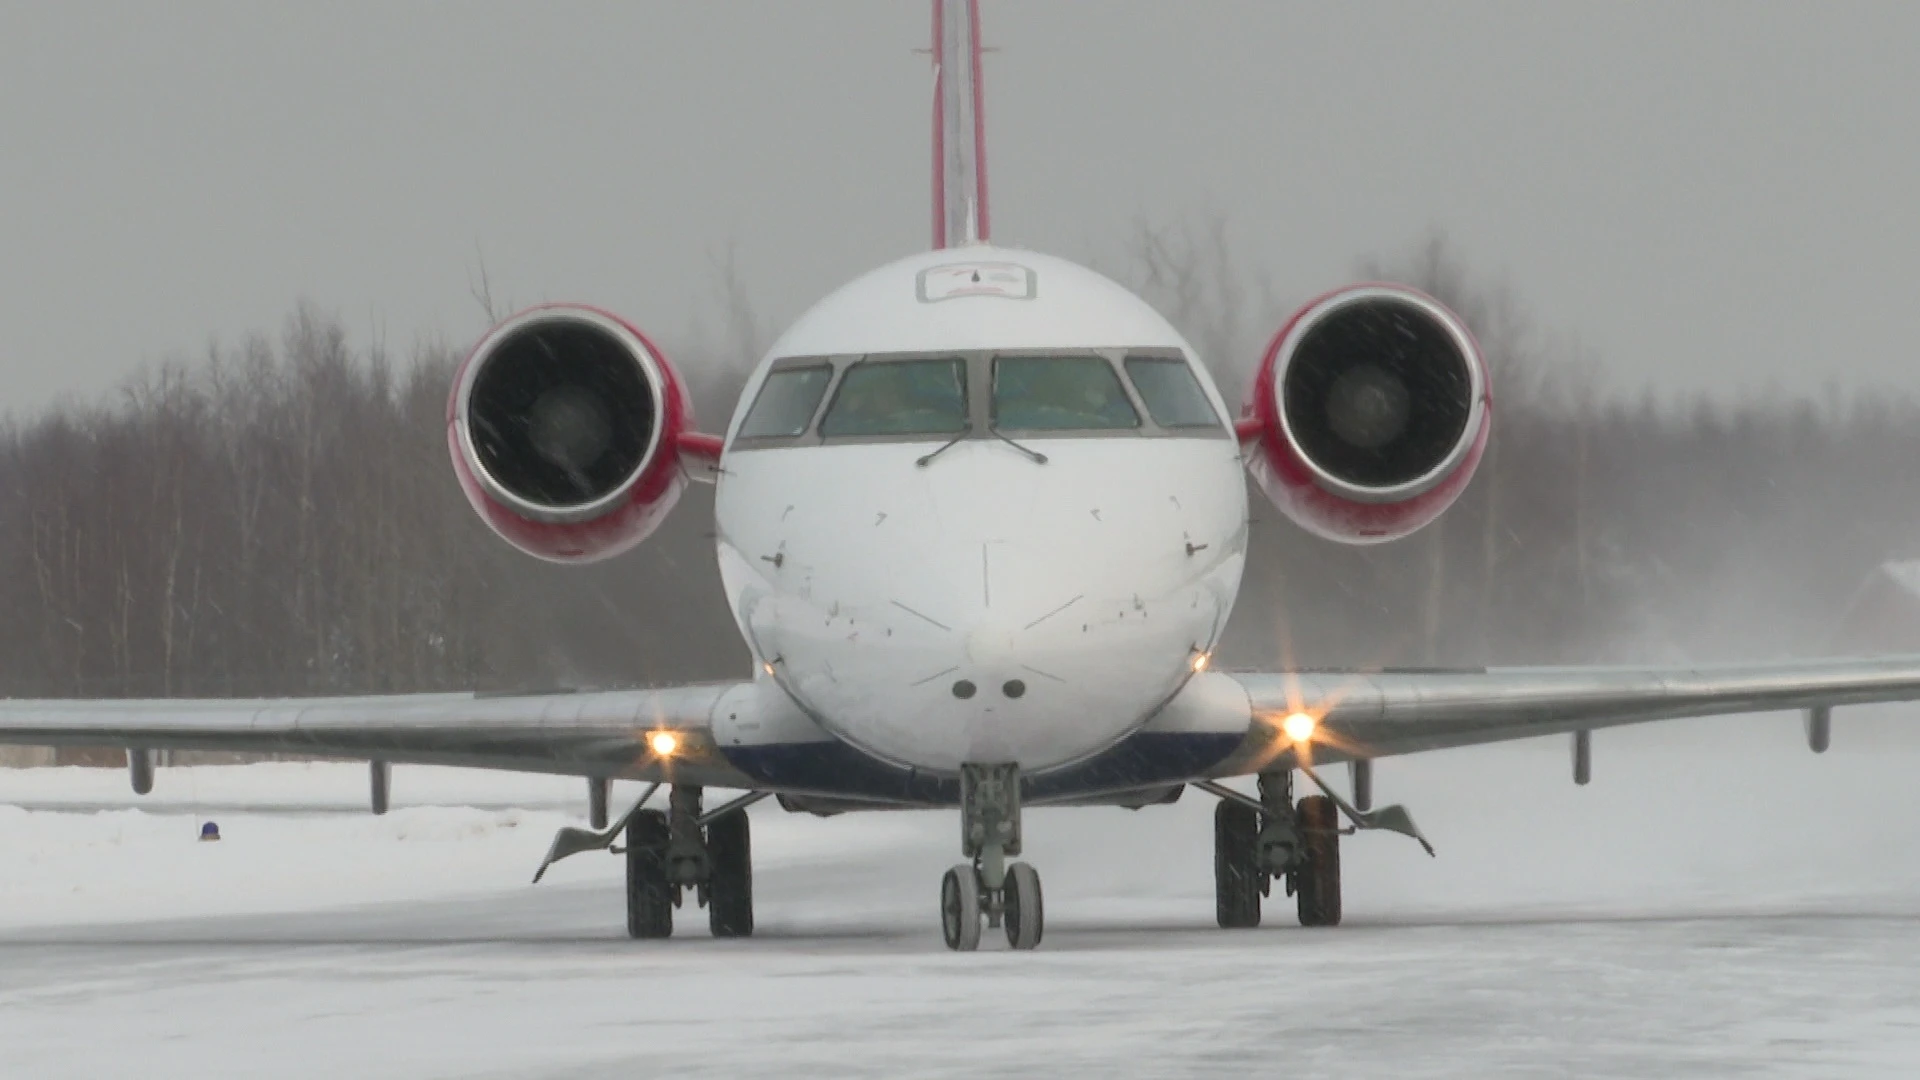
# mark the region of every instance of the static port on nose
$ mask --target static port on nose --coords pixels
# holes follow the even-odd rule
[[[1012,679],[1004,683],[1002,689],[1006,698],[1015,699],[1022,697],[1026,691],[1026,685],[1022,680]]]
[[[955,682],[952,687],[952,692],[955,697],[963,700],[972,698],[977,691],[975,684],[968,680],[963,679]]]

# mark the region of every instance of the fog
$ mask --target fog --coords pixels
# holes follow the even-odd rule
[[[199,695],[624,685],[739,676],[748,664],[716,578],[709,488],[696,488],[657,535],[626,557],[585,568],[548,566],[516,553],[490,534],[463,503],[445,457],[443,404],[455,353],[440,346],[390,352],[356,349],[340,321],[308,307],[287,318],[281,331],[147,374],[98,406],[63,408],[0,433],[0,693],[19,695]],[[1432,527],[1396,543],[1352,549],[1311,537],[1255,497],[1247,581],[1219,657],[1228,667],[1454,665],[1755,659],[1826,651],[1861,580],[1883,560],[1910,552],[1920,507],[1920,405],[1887,394],[1810,403],[1762,398],[1735,405],[1603,396],[1561,339],[1537,326],[1510,292],[1485,283],[1436,238],[1372,270],[1428,289],[1466,316],[1486,350],[1499,400],[1490,452],[1467,495]],[[1200,343],[1232,339],[1259,309],[1218,229],[1144,231],[1116,267]],[[669,339],[668,352],[687,358],[698,410],[721,416],[745,374],[738,327]],[[1245,370],[1225,370],[1227,385],[1245,385]]]
[[[925,6],[888,0],[757,3],[259,3],[186,0],[170,5],[0,3],[0,409],[28,416],[63,394],[92,401],[135,368],[277,326],[298,299],[340,319],[358,346],[471,339],[483,322],[468,288],[482,263],[503,300],[575,299],[610,305],[669,338],[716,318],[712,268],[729,251],[762,319],[775,328],[845,278],[926,243],[927,77]],[[1539,323],[1584,345],[1600,386],[1616,392],[1819,393],[1826,387],[1920,386],[1911,356],[1913,243],[1920,234],[1920,67],[1911,62],[1920,8],[1893,4],[1408,4],[983,2],[995,230],[1001,240],[1097,261],[1115,259],[1135,222],[1227,221],[1239,272],[1283,300],[1301,300],[1441,230],[1480,274],[1512,286]]]
[[[646,547],[609,565],[566,571],[517,556],[471,518],[448,471],[440,422],[451,357],[496,308],[553,298],[605,303],[650,329],[690,379],[708,429],[721,424],[757,348],[806,305],[860,269],[925,245],[928,81],[920,4],[13,5],[0,8],[0,375],[11,420],[0,441],[0,692],[46,694],[258,693],[635,683],[737,675],[745,662],[712,567],[710,501],[698,489]],[[1198,344],[1230,400],[1239,398],[1260,342],[1302,298],[1359,275],[1383,274],[1430,288],[1466,313],[1490,351],[1498,406],[1492,450],[1468,496],[1434,528],[1386,548],[1345,549],[1309,537],[1257,502],[1248,584],[1221,655],[1230,665],[1459,664],[1760,658],[1832,649],[1836,620],[1875,565],[1916,551],[1920,368],[1911,362],[1910,251],[1920,233],[1920,140],[1909,138],[1920,81],[1905,44],[1920,38],[1920,10],[1893,6],[1020,4],[985,2],[987,108],[996,238],[1084,259],[1142,290]]]

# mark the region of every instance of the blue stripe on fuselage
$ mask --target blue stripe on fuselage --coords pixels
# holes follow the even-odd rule
[[[735,768],[772,791],[931,807],[958,805],[959,789],[957,777],[904,768],[877,759],[845,743],[834,741],[722,747],[721,751]],[[1235,734],[1141,732],[1084,761],[1023,778],[1022,797],[1027,802],[1065,801],[1078,797],[1179,783],[1203,776],[1238,748],[1244,737]]]

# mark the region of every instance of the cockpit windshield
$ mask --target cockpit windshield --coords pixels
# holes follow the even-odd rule
[[[769,374],[738,432],[742,438],[792,437],[804,434],[812,420],[820,400],[832,378],[833,370],[827,363],[778,369]]]
[[[1018,438],[1232,438],[1201,372],[1181,350],[1161,347],[1018,352],[972,350],[949,356],[908,353],[794,356],[775,360],[739,425],[736,448],[747,450],[853,442],[925,442],[1014,436]]]
[[[1111,363],[1105,357],[1095,356],[1000,356],[993,361],[992,415],[994,427],[1012,430],[1032,431],[1128,429],[1140,427],[1140,419]]]
[[[1177,357],[1128,356],[1124,364],[1127,374],[1155,423],[1167,429],[1218,427],[1222,423],[1186,360]]]
[[[969,419],[965,360],[957,358],[861,361],[848,367],[820,424],[820,434],[828,439],[837,437],[958,434],[969,429]]]

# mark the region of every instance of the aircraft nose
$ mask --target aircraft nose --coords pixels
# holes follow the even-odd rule
[[[1124,734],[1185,678],[1193,626],[1168,611],[1155,618],[1114,600],[1075,602],[1057,618],[1018,623],[985,611],[956,628],[957,646],[935,686],[919,722],[924,733],[946,727],[952,761],[1018,761],[1029,768],[1050,766],[1091,752]]]
[[[766,608],[758,631],[761,650],[777,660],[785,685],[834,732],[881,757],[919,768],[954,769],[964,762],[1016,762],[1028,770],[1050,768],[1098,751],[1136,727],[1189,676],[1193,648],[1208,645],[1220,611],[1211,591],[1200,584],[1156,594],[1100,592],[1071,562],[1061,561],[1053,575],[1030,574],[997,551],[989,557],[992,599],[976,577],[964,592],[949,574],[894,575],[895,592],[872,606],[819,609],[794,597],[784,618]]]
[[[984,667],[999,668],[1013,665],[1019,653],[1018,629],[995,620],[985,620],[973,628],[965,637],[965,654],[970,663]]]
[[[1097,753],[1136,729],[1191,676],[1192,650],[1210,648],[1238,582],[1244,501],[1238,463],[1226,441],[1114,440],[1048,441],[1045,467],[990,439],[962,441],[923,469],[899,447],[874,448],[876,485],[829,484],[815,502],[780,501],[767,541],[742,555],[738,576],[768,584],[746,611],[756,652],[777,669],[782,684],[832,733],[883,759],[915,768],[950,770],[965,762],[1016,762],[1029,771],[1050,768]]]

